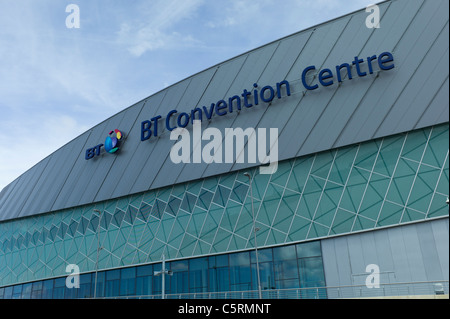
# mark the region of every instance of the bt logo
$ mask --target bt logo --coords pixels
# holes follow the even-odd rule
[[[91,148],[87,149],[85,155],[85,159],[88,160],[100,155],[101,151],[101,149],[103,146],[106,152],[111,154],[115,153],[119,150],[121,142],[124,137],[123,133],[120,130],[116,129],[112,131],[111,131],[105,140],[105,144],[100,144]]]

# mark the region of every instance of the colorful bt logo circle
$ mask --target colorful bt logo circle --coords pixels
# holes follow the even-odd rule
[[[120,146],[121,143],[124,138],[124,135],[120,130],[116,129],[115,130],[108,133],[110,134],[106,137],[105,144],[100,144],[94,147],[87,149],[85,155],[85,159],[88,160],[100,155],[101,153],[101,149],[103,146],[106,152],[111,154],[115,153],[119,150]]]
[[[112,154],[119,150],[120,144],[121,139],[122,141],[123,136],[120,130],[116,129],[115,130],[110,132],[108,137],[106,138],[104,146],[106,151],[107,152]]]

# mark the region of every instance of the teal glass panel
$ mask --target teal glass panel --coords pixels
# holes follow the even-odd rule
[[[283,192],[283,188],[274,184],[270,183],[267,188],[265,196],[260,208],[257,218],[257,220],[267,225],[271,225],[277,211]]]
[[[404,208],[403,207],[393,203],[387,202],[385,202],[381,211],[377,222],[377,226],[379,226],[394,225],[399,223],[401,219],[403,212]]]
[[[348,147],[344,147],[338,150],[332,167],[329,175],[328,180],[332,181],[339,184],[344,185],[347,180],[351,170],[355,156],[359,148],[355,146],[350,146]]]
[[[413,160],[417,162],[420,162],[424,153],[425,148],[427,145],[428,140],[431,130],[430,128],[416,131],[408,133],[404,147],[401,156],[402,156],[408,159]]]
[[[216,204],[222,206],[226,206],[231,190],[227,188],[220,185],[219,185],[216,190],[216,192],[213,201]]]
[[[233,232],[235,228],[236,223],[239,217],[242,207],[242,205],[232,201],[229,201],[227,207],[224,212],[221,223],[220,222],[220,227],[230,232]]]
[[[351,231],[355,220],[356,218],[356,214],[340,209],[338,209],[338,210],[333,221],[333,223],[331,229],[330,234],[340,234],[347,233]]]
[[[430,203],[440,175],[441,171],[432,167],[424,165],[421,165],[418,172],[416,179],[409,198],[407,206],[412,209],[417,210],[425,214],[427,211]]]
[[[370,179],[369,184],[366,190],[358,213],[361,216],[366,217],[373,220],[377,219],[383,203],[388,187],[389,187],[390,179],[377,174],[372,174]]]
[[[355,159],[355,166],[366,170],[371,171],[375,164],[379,151],[382,140],[378,139],[360,144],[358,152]]]
[[[435,194],[433,198],[429,209],[427,214],[427,218],[432,218],[441,216],[445,216],[449,214],[449,207],[446,201],[449,197],[447,195]]]
[[[336,153],[335,149],[331,151],[328,151],[317,154],[315,158],[311,172],[311,174],[324,179],[327,179],[331,169]]]
[[[325,184],[325,180],[313,176],[309,176],[306,186],[304,190],[302,198],[298,209],[297,214],[308,219],[312,220],[317,206],[320,201],[320,197],[322,193]]]
[[[364,170],[354,167],[351,173],[341,200],[339,207],[354,212],[358,211],[369,181],[370,173]]]
[[[295,160],[295,164],[293,166],[292,171],[290,176],[286,187],[291,190],[296,191],[300,193],[303,192],[307,180],[314,160],[314,156],[309,156],[305,158],[299,158]]]
[[[397,136],[390,137],[383,139],[382,146],[377,159],[374,169],[374,171],[380,174],[387,176],[392,176],[395,169],[396,164],[398,160],[400,152],[401,152],[405,137],[402,135],[395,135]]]
[[[433,127],[431,134],[425,153],[421,162],[435,167],[443,167],[448,152],[449,138],[449,130],[448,125],[444,125]]]
[[[331,226],[335,214],[343,191],[343,187],[333,183],[328,182],[321,197],[314,216],[313,221],[320,224],[328,227]]]
[[[291,171],[293,161],[288,160],[288,161],[281,162],[278,164],[278,168],[276,172],[271,176],[271,183],[273,183],[280,186],[285,187]]]
[[[284,193],[277,212],[275,218],[273,222],[273,227],[285,233],[288,232],[294,215],[301,197],[301,195],[286,189]]]
[[[406,205],[407,200],[414,181],[416,173],[418,169],[418,163],[414,162],[404,159],[400,158],[391,183],[386,199],[402,205]]]
[[[312,222],[311,221],[297,215],[295,215],[293,219],[291,227],[289,232],[288,237],[290,241],[298,241],[306,239],[309,229],[310,226]]]

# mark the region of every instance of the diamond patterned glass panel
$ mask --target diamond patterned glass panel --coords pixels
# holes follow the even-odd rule
[[[253,248],[253,212],[257,222],[257,239],[260,246],[284,244],[331,235],[341,234],[449,215],[446,199],[449,195],[448,125],[441,125],[281,162],[275,175],[260,175],[257,168],[204,179],[73,209],[0,223],[0,287],[13,283],[34,281],[51,276],[65,276],[65,264],[77,263],[83,272],[94,271],[97,249],[97,241],[100,237],[99,269],[160,261],[163,251],[167,258],[195,257],[199,254],[223,253],[229,251]],[[250,172],[252,176],[252,199],[248,179],[243,172]],[[99,218],[94,208],[102,211],[99,228]]]

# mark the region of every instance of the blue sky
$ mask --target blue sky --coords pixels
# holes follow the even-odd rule
[[[132,1],[118,0],[103,1],[83,0],[0,0],[0,159],[0,190],[41,160],[80,134],[123,109],[189,76],[223,61],[272,41],[326,21],[366,7],[375,1],[365,0],[283,0],[136,0]],[[70,4],[76,4],[80,10],[80,28],[66,28],[66,19],[69,15],[65,7]]]

